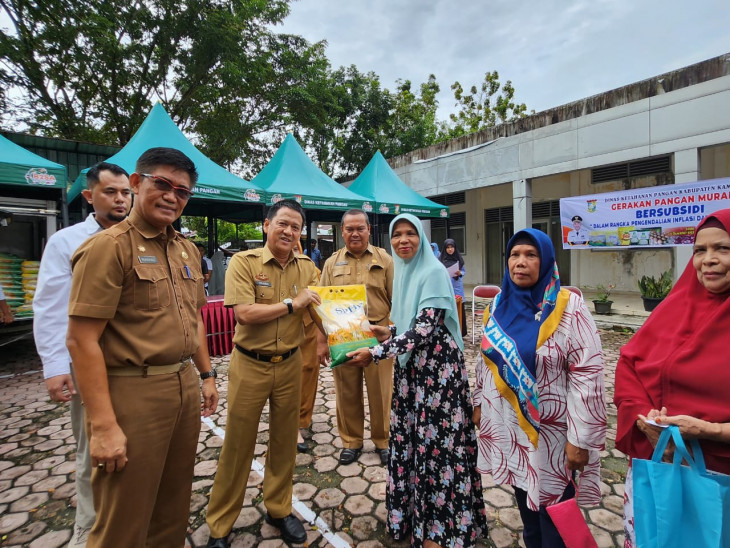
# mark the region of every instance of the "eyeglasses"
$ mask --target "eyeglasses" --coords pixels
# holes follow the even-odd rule
[[[145,173],[141,173],[140,176],[148,178],[152,181],[156,189],[162,192],[174,191],[177,198],[183,201],[188,201],[193,193],[190,189],[181,186],[177,186],[167,179],[163,177]]]

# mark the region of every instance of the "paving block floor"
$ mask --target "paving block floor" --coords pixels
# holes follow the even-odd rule
[[[67,405],[49,401],[43,380],[40,361],[31,341],[25,340],[2,348],[2,363],[0,367],[0,546],[51,548],[65,546],[71,537],[75,511],[74,464],[74,445]],[[366,433],[363,452],[356,462],[346,466],[339,465],[337,458],[342,447],[337,431],[334,387],[331,371],[322,367],[311,429],[308,433],[310,452],[297,455],[294,482],[295,512],[306,521],[307,545],[314,547],[336,547],[357,546],[367,548],[409,545],[391,541],[385,531],[385,471]],[[614,371],[620,347],[628,341],[631,331],[624,328],[600,328],[604,350],[609,420],[607,446],[602,455],[603,496],[600,506],[582,509],[600,548],[623,546],[622,513],[623,485],[627,464],[627,458],[615,448],[616,410],[612,403]],[[205,546],[208,536],[205,513],[225,429],[227,402],[228,357],[213,358],[219,373],[218,383],[221,399],[217,413],[202,423],[192,488],[187,545],[193,548]],[[264,523],[265,509],[262,502],[262,486],[268,437],[268,409],[264,409],[256,445],[254,469],[249,478],[245,501],[230,537],[234,548],[287,546],[280,540],[278,530]],[[484,494],[490,531],[480,547],[522,547],[520,519],[511,487],[494,485],[490,476],[484,476]],[[469,334],[466,338],[466,359],[472,380],[478,354]]]

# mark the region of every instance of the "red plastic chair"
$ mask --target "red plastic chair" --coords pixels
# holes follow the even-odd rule
[[[233,345],[232,341],[235,328],[235,321],[233,309],[224,307],[223,302],[223,296],[209,296],[207,304],[201,309],[201,313],[206,330],[208,351],[211,356],[219,356],[229,354],[232,350]]]
[[[475,337],[477,330],[477,326],[481,324],[476,324],[476,318],[480,318],[483,317],[484,310],[488,303],[484,301],[491,301],[495,296],[501,292],[501,287],[494,285],[478,285],[473,289],[472,296],[471,310],[472,312],[472,344],[475,344]]]

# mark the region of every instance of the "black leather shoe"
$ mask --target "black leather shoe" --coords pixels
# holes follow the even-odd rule
[[[206,548],[229,548],[230,544],[229,544],[227,536],[219,538],[210,537],[206,545]]]
[[[339,457],[339,463],[346,465],[355,462],[359,457],[363,448],[354,449],[352,448],[344,448]]]
[[[383,465],[387,465],[389,458],[389,451],[388,447],[383,449],[376,449],[380,456],[381,464]]]
[[[306,542],[307,536],[303,526],[299,520],[292,513],[283,518],[273,518],[267,511],[266,522],[279,529],[282,539],[286,542],[298,544]]]
[[[309,448],[308,443],[306,440],[300,443],[297,443],[297,451],[300,453],[306,453]]]

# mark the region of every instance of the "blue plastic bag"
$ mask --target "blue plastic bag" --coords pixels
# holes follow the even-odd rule
[[[638,548],[675,548],[685,547],[730,548],[730,476],[706,471],[703,455],[697,439],[689,441],[694,456],[690,456],[677,426],[670,426],[662,432],[651,460],[632,459],[635,531]],[[673,463],[662,463],[664,451],[670,438],[674,441],[675,447]],[[681,461],[686,461],[689,466],[683,466]]]

